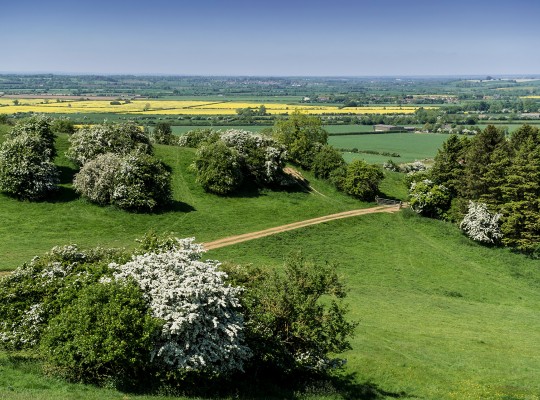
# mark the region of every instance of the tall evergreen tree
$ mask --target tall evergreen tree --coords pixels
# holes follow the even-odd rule
[[[470,143],[467,138],[460,138],[456,135],[451,135],[443,144],[435,157],[433,166],[430,172],[430,176],[433,182],[439,185],[443,185],[448,188],[453,196],[457,195],[462,184],[463,180],[465,167],[464,168],[465,155]]]
[[[506,182],[502,189],[505,200],[503,208],[503,222],[501,229],[504,235],[503,244],[514,247],[521,251],[528,253],[538,252],[540,248],[540,136],[534,129],[530,130],[526,128],[518,132],[518,138],[511,141],[514,151],[511,165],[507,171]]]
[[[490,125],[475,136],[471,142],[465,157],[465,169],[464,184],[462,190],[462,197],[471,200],[477,200],[489,193],[489,179],[486,179],[487,172],[492,169],[492,155],[496,148],[502,144],[505,140],[505,132],[492,125]]]

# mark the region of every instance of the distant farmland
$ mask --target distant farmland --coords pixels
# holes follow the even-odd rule
[[[255,113],[261,105],[265,106],[267,115],[286,115],[296,111],[311,115],[340,114],[412,114],[420,107],[408,106],[381,106],[359,107],[344,107],[325,105],[284,104],[274,103],[265,104],[252,102],[219,102],[172,100],[135,100],[131,101],[85,100],[58,99],[54,101],[50,99],[22,99],[0,98],[0,113],[10,114],[19,113],[69,114],[86,113],[101,113],[146,115],[236,115],[238,109],[251,108]]]

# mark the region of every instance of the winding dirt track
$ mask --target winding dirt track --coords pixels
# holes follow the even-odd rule
[[[325,216],[297,222],[260,231],[233,236],[211,242],[203,243],[204,247],[208,250],[215,249],[251,240],[260,238],[279,233],[304,227],[334,220],[367,214],[380,213],[393,213],[399,211],[400,207],[397,205],[395,206],[379,206],[370,208],[353,210]]]
[[[324,216],[302,221],[263,230],[229,237],[202,244],[208,250],[215,249],[243,242],[268,236],[275,234],[292,230],[308,226],[322,223],[334,220],[375,213],[393,213],[400,210],[400,206],[380,206],[369,208],[353,210]],[[7,275],[12,271],[0,271],[0,277]]]

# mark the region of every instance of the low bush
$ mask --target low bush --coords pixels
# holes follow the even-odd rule
[[[134,152],[148,154],[152,154],[152,148],[149,139],[139,127],[132,123],[123,123],[121,124],[109,124],[95,125],[79,129],[78,131],[69,138],[70,143],[70,147],[65,155],[80,167],[100,154],[113,153],[124,155]]]
[[[344,192],[362,200],[372,201],[379,192],[379,185],[385,176],[382,171],[378,166],[368,164],[362,160],[355,160],[347,166],[346,174],[342,182],[342,187]]]
[[[36,135],[22,132],[5,141],[0,147],[0,191],[19,199],[24,200],[38,200],[46,198],[49,194],[57,188],[58,178],[58,172],[56,166],[53,164],[51,151],[48,144],[43,139]]]
[[[91,201],[101,205],[114,205],[120,208],[132,211],[153,211],[164,207],[172,201],[171,180],[171,174],[163,163],[151,156],[144,154],[133,154],[121,155],[109,153],[100,155],[84,165],[74,179],[74,187],[77,192]]]
[[[130,280],[120,283],[94,283],[83,288],[71,304],[66,304],[57,315],[50,320],[41,340],[41,351],[49,368],[53,373],[69,380],[102,384],[112,380],[125,386],[125,381],[136,379],[150,362],[151,349],[162,325],[161,321],[151,316],[148,303],[138,285]]]
[[[449,207],[451,203],[451,195],[448,189],[443,185],[434,184],[430,179],[424,179],[424,180],[412,183],[409,192],[410,201],[409,202],[411,207],[416,213],[435,218],[442,218]]]

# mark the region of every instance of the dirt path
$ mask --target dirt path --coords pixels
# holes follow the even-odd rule
[[[215,249],[255,239],[260,238],[279,233],[325,222],[340,219],[367,214],[378,213],[393,213],[398,211],[401,208],[397,205],[395,206],[379,206],[370,208],[353,210],[325,216],[297,222],[260,231],[233,236],[206,243],[203,243],[204,247],[209,250]]]

